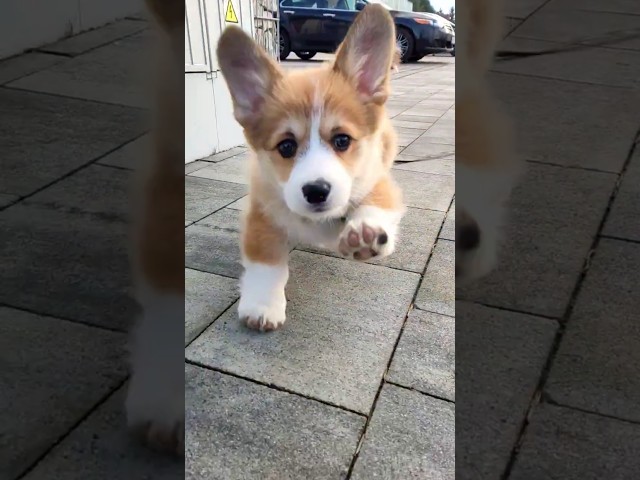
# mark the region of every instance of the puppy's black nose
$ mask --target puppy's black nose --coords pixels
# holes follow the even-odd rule
[[[464,251],[468,251],[477,248],[480,242],[480,231],[476,223],[467,224],[463,225],[456,229],[456,239],[457,247]]]
[[[327,200],[331,189],[331,185],[327,182],[323,180],[319,180],[305,184],[302,188],[303,195],[307,202],[313,205],[323,203]]]

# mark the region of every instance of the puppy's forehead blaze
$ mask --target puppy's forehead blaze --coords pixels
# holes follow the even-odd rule
[[[290,135],[301,141],[308,140],[314,117],[321,111],[320,133],[325,140],[339,130],[356,138],[370,134],[375,127],[370,120],[375,116],[375,112],[371,112],[369,107],[360,103],[354,89],[344,78],[331,72],[324,71],[319,74],[315,72],[302,75],[293,72],[280,83],[265,104],[264,113],[254,129],[249,133],[255,146],[262,149],[273,149],[278,142]]]

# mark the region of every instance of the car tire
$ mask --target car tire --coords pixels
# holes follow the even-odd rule
[[[316,54],[318,52],[294,52],[296,56],[297,56],[302,60],[309,60],[313,58]]]
[[[409,62],[414,55],[414,46],[415,42],[412,34],[409,30],[403,27],[397,27],[396,34],[396,41],[400,48],[402,53],[401,58],[401,62],[405,63]]]
[[[288,57],[291,52],[289,34],[284,30],[280,30],[280,43],[279,47],[280,51],[280,60],[284,60]]]
[[[423,58],[425,56],[423,55],[416,55],[412,57],[411,56],[410,62],[417,62]]]

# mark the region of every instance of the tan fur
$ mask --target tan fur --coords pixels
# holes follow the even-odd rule
[[[387,210],[392,210],[401,208],[402,204],[402,193],[399,188],[388,175],[384,175],[375,185],[373,189],[369,193],[360,204],[365,205],[375,206]]]
[[[270,265],[274,265],[281,264],[288,254],[287,243],[287,235],[282,229],[275,225],[269,216],[264,213],[258,199],[253,197],[248,210],[243,220],[244,227],[242,230],[242,251],[243,257],[253,262]]]

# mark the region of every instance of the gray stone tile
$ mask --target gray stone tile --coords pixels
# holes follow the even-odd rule
[[[592,260],[591,266],[581,290],[551,371],[546,390],[548,396],[558,403],[613,416],[640,421],[640,378],[632,373],[640,371],[640,352],[638,348],[640,333],[638,326],[638,295],[637,286],[640,282],[640,245],[616,240],[602,239]]]
[[[412,157],[401,154],[397,157],[394,169],[411,171],[439,175],[455,175],[455,156],[450,156],[442,158],[424,159],[417,157]]]
[[[250,154],[248,150],[245,146],[239,146],[214,154],[203,159],[208,162],[217,162],[239,155],[248,155]]]
[[[367,263],[385,266],[419,273],[423,272],[433,245],[443,220],[443,213],[435,211],[409,208],[401,221],[400,230],[396,251],[388,257],[381,260],[371,259]],[[336,257],[341,257],[338,253],[324,249],[308,246],[300,246],[299,249],[313,252],[317,252]]]
[[[527,17],[548,0],[517,0],[505,3],[504,11],[506,16],[516,18],[523,18]]]
[[[425,159],[449,157],[455,155],[455,145],[436,143],[430,141],[430,139],[421,137],[402,151],[403,154],[418,157]]]
[[[424,310],[451,316],[455,316],[455,243],[447,240],[440,240],[436,245],[432,256],[429,262],[420,288],[415,303],[417,308]]]
[[[189,174],[193,176],[221,181],[248,185],[249,181],[249,165],[248,160],[245,155],[239,155],[215,163],[211,163],[203,168],[199,168]]]
[[[0,128],[3,147],[3,174],[0,178],[0,192],[15,195],[26,195],[58,179],[62,176],[136,137],[142,133],[142,117],[138,111],[118,106],[106,105],[2,88],[0,92],[0,102],[3,106]]]
[[[2,382],[4,386],[0,391],[0,420],[3,432],[0,442],[0,478],[16,478],[63,435],[69,430],[97,403],[126,377],[125,345],[127,340],[124,335],[0,306],[0,350],[2,354]]]
[[[288,319],[283,329],[267,335],[250,331],[238,321],[235,308],[225,314],[187,348],[187,357],[191,360],[263,382],[275,385],[366,414],[370,409],[419,279],[416,274],[296,251],[290,257],[290,277],[287,289],[288,306],[287,311]],[[314,288],[309,288],[311,280]]]
[[[4,194],[0,193],[0,208],[4,207],[12,203],[20,198],[20,197],[16,195]]]
[[[554,322],[539,318],[462,302],[458,302],[456,324],[456,429],[466,433],[458,437],[456,444],[456,471],[458,478],[473,480],[492,480],[500,477],[504,471],[548,355],[551,349],[557,327]]]
[[[189,174],[195,171],[203,168],[210,165],[210,163],[209,162],[201,161],[197,161],[191,162],[187,164],[185,164],[185,174]]]
[[[611,36],[611,32],[619,32],[624,31],[628,34],[638,27],[636,15],[621,15],[617,13],[609,13],[601,7],[599,11],[591,11],[583,9],[582,4],[573,6],[569,5],[563,5],[564,2],[549,2],[534,15],[523,22],[516,31],[518,36],[559,42],[593,44]],[[609,45],[610,48],[618,49],[622,48],[640,50],[640,39],[636,37]]]
[[[402,170],[394,170],[393,175],[403,189],[404,201],[407,206],[411,207],[435,210],[444,212],[448,209],[455,191],[455,181],[452,176],[436,175],[427,174]]]
[[[225,208],[208,217],[202,222],[189,226],[185,231],[185,267],[234,278],[239,278],[242,272],[240,252],[240,212],[236,210]]]
[[[57,64],[47,69],[21,78],[6,85],[29,90],[95,101],[141,108],[149,108],[151,97],[148,93],[148,60],[145,55],[151,43],[151,33],[144,31]]]
[[[538,76],[564,80],[586,82],[604,85],[638,89],[640,85],[640,51],[613,50],[609,48],[590,48],[581,50],[558,53],[551,55],[534,56],[495,62],[494,71]],[[562,47],[562,43],[535,40],[510,36],[502,43],[501,48],[506,50],[527,51],[536,51]]]
[[[518,76],[516,82],[513,75],[493,73],[489,77],[493,88],[516,122],[516,127],[519,138],[520,155],[527,160],[533,160],[568,166],[590,168],[619,173],[623,164],[636,129],[637,112],[640,108],[640,96],[629,95],[629,90],[625,89],[522,76]],[[554,119],[553,126],[548,125],[550,117]]]
[[[149,133],[141,137],[126,144],[111,153],[100,159],[97,163],[104,165],[113,166],[121,168],[136,169],[141,166],[149,163],[149,156],[151,152],[151,139]]]
[[[565,11],[568,9],[577,9],[592,12],[600,12],[605,11],[611,13],[616,13],[636,15],[640,15],[640,4],[632,0],[610,0],[606,2],[606,11],[603,7],[601,0],[564,0],[561,2],[553,2],[549,7],[550,11]]]
[[[432,126],[433,123],[429,121],[422,122],[408,121],[404,121],[397,118],[392,120],[394,128],[402,128],[407,130],[411,129],[415,129],[421,133],[427,129]]]
[[[55,64],[65,60],[64,57],[36,52],[30,52],[7,59],[0,62],[0,84],[6,83],[37,71],[45,69]]]
[[[418,390],[431,395],[455,401],[455,320],[449,317],[419,310],[413,310],[409,315],[389,371],[387,375],[387,381]]]
[[[74,56],[105,45],[127,36],[148,28],[148,25],[144,22],[124,19],[109,24],[103,27],[94,29],[62,40],[55,43],[43,46],[39,50],[49,52]]]
[[[186,429],[185,480],[208,478],[231,479],[276,479],[289,480],[331,478],[345,478],[352,457],[355,453],[361,431],[366,421],[363,417],[310,400],[216,372],[188,365],[185,373]]]
[[[611,174],[535,164],[529,164],[525,175],[514,191],[508,205],[509,216],[504,229],[504,243],[499,252],[499,260],[495,271],[474,286],[458,288],[458,298],[475,300],[484,303],[552,317],[561,317],[564,313],[604,213],[617,176]]]
[[[622,238],[640,241],[640,210],[638,207],[640,204],[640,150],[637,150],[629,165],[615,199],[603,230],[603,234]]]
[[[547,480],[554,478],[566,480],[599,480],[604,478],[612,480],[623,480],[635,478],[640,470],[640,449],[638,441],[640,437],[640,425],[633,424],[542,403],[534,412],[510,478],[514,480],[528,480],[532,479]]]
[[[188,176],[185,179],[185,222],[190,223],[195,222],[237,200],[246,194],[247,188],[246,186],[238,184]]]
[[[452,145],[455,146],[455,122],[447,122],[451,124],[449,125],[443,122],[439,122],[435,124],[421,136],[421,141],[438,144]]]
[[[130,246],[130,231],[126,221],[129,210],[126,192],[128,172],[99,166],[83,170],[34,196],[0,213],[0,258],[6,284],[0,291],[0,301],[6,304],[79,321],[119,329],[127,329],[136,310],[135,303],[130,297],[131,269],[128,254]]]
[[[245,211],[248,209],[249,203],[249,197],[245,196],[236,201],[229,205],[228,206],[227,208],[241,211]]]
[[[455,471],[455,405],[412,391],[403,389],[390,385],[385,385],[380,396],[351,478],[356,479],[403,479],[410,478],[452,480],[456,478]]]
[[[395,130],[398,136],[398,147],[405,147],[409,145],[424,133],[426,129],[421,129],[422,127],[414,129],[415,128],[410,128],[397,127]]]
[[[455,241],[455,200],[448,212],[439,237],[448,240]]]
[[[398,116],[397,116],[396,120],[406,122],[430,123],[437,121],[440,116],[430,116],[410,114],[404,113]]]
[[[179,460],[173,457],[154,452],[133,439],[126,428],[126,415],[124,411],[125,389],[123,388],[114,394],[53,449],[36,467],[25,476],[25,480],[48,480],[52,478],[58,478],[66,480],[97,480],[106,478],[170,480],[184,477],[184,460]]]
[[[239,297],[238,280],[186,268],[185,273],[185,343],[189,343],[201,333]]]

